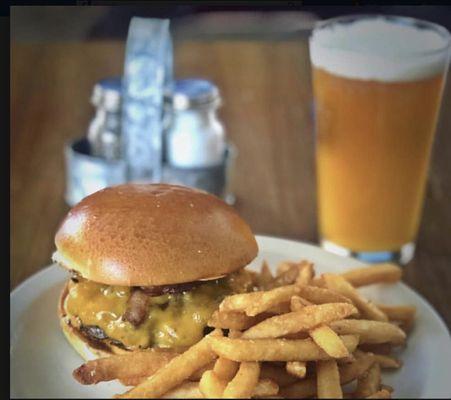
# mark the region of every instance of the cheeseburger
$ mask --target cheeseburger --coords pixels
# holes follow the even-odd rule
[[[257,256],[258,247],[250,228],[232,208],[216,197],[205,192],[179,186],[160,184],[126,184],[100,190],[82,200],[67,214],[55,236],[56,251],[53,256],[54,261],[70,271],[70,277],[61,294],[58,310],[62,329],[68,340],[85,359],[150,348],[168,348],[181,351],[197,342],[209,331],[208,320],[223,298],[232,293],[240,293],[253,290],[252,274],[242,269]]]

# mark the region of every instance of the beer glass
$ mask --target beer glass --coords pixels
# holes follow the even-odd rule
[[[435,24],[410,18],[374,15],[340,17],[320,22],[313,31],[309,41],[315,104],[316,154],[319,229],[322,247],[338,254],[354,256],[368,262],[394,261],[403,264],[412,258],[421,215],[430,156],[450,54],[450,33],[444,28]]]

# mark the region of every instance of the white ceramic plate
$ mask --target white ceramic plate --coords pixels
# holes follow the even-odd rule
[[[42,270],[17,287],[11,294],[10,357],[10,397],[57,398],[67,397],[86,398],[110,397],[114,394],[125,391],[125,387],[114,381],[91,386],[80,385],[72,377],[72,371],[82,364],[82,360],[67,342],[60,330],[56,312],[59,293],[68,275],[66,271],[54,265]],[[416,325],[409,338],[408,346],[401,355],[404,365],[401,370],[384,374],[383,382],[395,388],[394,397],[411,398],[451,398],[451,338],[445,325],[437,313],[423,298],[402,283],[394,285],[375,285],[364,289],[365,294],[372,299],[389,304],[414,304],[418,312]],[[259,268],[265,258],[273,269],[279,261],[304,258],[314,261],[318,272],[339,272],[347,268],[357,267],[362,265],[359,261],[330,254],[317,247],[298,242],[268,237],[258,236],[259,256],[252,264],[252,268]]]

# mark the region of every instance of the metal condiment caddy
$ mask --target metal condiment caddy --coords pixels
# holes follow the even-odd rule
[[[168,25],[160,20],[139,19],[132,19],[128,38],[125,71],[125,79],[120,77],[104,79],[94,85],[91,102],[96,109],[95,115],[88,128],[87,135],[68,144],[65,150],[67,179],[66,202],[72,206],[88,195],[102,188],[130,181],[147,182],[164,182],[200,188],[223,198],[231,204],[235,200],[229,189],[229,178],[237,152],[226,139],[225,130],[216,112],[222,102],[218,88],[210,81],[203,79],[172,80],[172,57]],[[153,40],[151,34],[157,32],[157,38]],[[156,39],[157,43],[147,43]]]

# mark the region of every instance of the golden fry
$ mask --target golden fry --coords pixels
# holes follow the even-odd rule
[[[278,274],[274,280],[274,287],[279,287],[294,284],[299,274],[299,269],[300,271],[299,265],[295,263],[291,263],[288,268],[279,274]]]
[[[290,361],[286,363],[286,369],[288,373],[300,379],[301,379],[305,378],[307,369],[306,364],[306,362],[296,361]]]
[[[329,359],[332,358],[310,339],[300,340],[274,339],[259,339],[255,340],[243,339],[231,339],[223,337],[212,337],[210,341],[213,351],[221,357],[227,358],[236,361],[309,361]],[[341,336],[342,340],[349,352],[353,352],[357,346],[358,342],[358,336],[351,335]]]
[[[242,338],[250,339],[275,338],[302,331],[307,331],[321,324],[326,323],[345,318],[350,315],[354,314],[357,310],[353,305],[346,303],[332,303],[329,304],[305,306],[301,310],[271,317],[253,326],[243,333]]]
[[[180,385],[166,393],[162,398],[175,399],[192,399],[205,398],[202,394],[199,389],[199,382],[185,382]]]
[[[339,358],[348,357],[350,354],[348,350],[341,339],[328,325],[322,325],[310,331],[310,335],[316,344],[320,347],[330,356],[334,358]]]
[[[352,301],[347,297],[335,291],[324,288],[312,286],[304,286],[299,288],[299,296],[308,301],[314,304],[337,303],[348,303],[352,304]]]
[[[225,358],[219,357],[215,362],[213,370],[217,376],[227,382],[231,380],[235,376],[237,372],[239,367],[239,363]],[[234,330],[230,330],[228,337],[232,339],[238,338],[241,336],[241,332]]]
[[[387,316],[390,321],[399,321],[404,324],[410,324],[414,321],[415,317],[416,309],[414,306],[393,306],[381,304],[376,304]]]
[[[316,370],[317,372],[317,395],[319,399],[324,399],[335,398],[339,399],[343,398],[343,394],[341,389],[339,373],[336,361],[334,360],[326,360],[324,361],[318,361]]]
[[[219,330],[215,330],[185,352],[173,359],[161,369],[137,386],[125,393],[115,397],[122,398],[156,398],[160,397],[168,391],[186,380],[196,371],[216,358],[216,354],[210,349],[210,340],[223,334]]]
[[[305,285],[309,285],[314,276],[314,274],[313,263],[306,261],[302,261],[299,266],[299,273],[295,281],[296,285],[304,286]]]
[[[263,261],[260,273],[257,278],[258,286],[260,290],[269,290],[273,288],[275,283],[274,281],[274,277],[272,275],[268,265],[266,261]]]
[[[125,386],[136,386],[145,380],[148,377],[142,376],[133,376],[135,377],[124,378],[120,378],[119,381]]]
[[[269,315],[261,314],[257,316],[253,317],[248,316],[242,312],[228,311],[221,311],[217,310],[213,312],[213,313],[208,322],[208,326],[220,329],[229,329],[242,330],[247,329],[252,326],[261,321]]]
[[[239,365],[237,362],[227,359],[221,357],[219,358],[218,358],[214,366],[213,370],[218,377],[226,381],[228,381],[232,379],[235,375],[238,369]]]
[[[267,310],[282,303],[290,301],[291,297],[299,292],[299,287],[295,285],[287,285],[289,286],[279,287],[268,291],[264,291],[233,295],[225,298],[221,303],[219,308],[220,312],[227,311],[243,311],[249,316],[255,316],[266,311]]]
[[[336,291],[345,296],[348,297],[361,312],[365,316],[370,319],[380,321],[388,321],[387,316],[374,304],[366,299],[344,278],[342,276],[330,274],[323,274],[323,278],[327,287],[332,290]]]
[[[402,276],[402,269],[397,265],[389,263],[382,263],[355,269],[346,272],[340,275],[355,287],[359,287],[379,283],[394,283],[399,281]]]
[[[290,304],[290,302],[284,302],[282,303],[281,303],[268,309],[265,313],[267,313],[271,315],[276,315],[285,314],[291,311]],[[258,314],[261,315],[263,314]]]
[[[202,394],[205,398],[221,398],[228,382],[218,377],[213,371],[209,370],[204,373],[201,378],[199,384],[199,389]]]
[[[150,376],[165,365],[172,359],[178,355],[178,353],[168,351],[146,350],[147,351],[136,352],[131,354],[119,355],[115,355],[86,362],[73,372],[73,377],[79,382],[86,385],[91,384],[95,384],[99,382],[117,379],[123,380],[127,383],[130,383],[129,379],[133,379],[136,381],[137,377]]]
[[[292,261],[284,261],[279,263],[276,269],[276,278],[277,278],[281,276],[288,271],[293,269],[293,268],[297,267],[297,263]]]
[[[374,361],[371,357],[365,354],[359,354],[356,362],[339,367],[340,384],[343,385],[356,379],[367,371]],[[317,392],[317,383],[315,378],[308,378],[301,381],[299,381],[280,389],[279,393],[282,397],[289,398],[308,398],[314,396]]]
[[[346,384],[360,377],[373,365],[375,361],[371,354],[356,351],[354,354],[356,358],[356,361],[348,364],[342,365],[339,368],[341,385]]]
[[[298,311],[305,307],[305,306],[312,305],[314,304],[310,302],[309,301],[304,299],[299,296],[295,295],[294,297],[293,295],[290,301],[290,310],[293,312]]]
[[[405,332],[394,324],[386,322],[366,320],[353,320],[349,319],[347,320],[334,321],[330,323],[330,327],[338,334],[355,334],[360,336],[360,343],[387,343],[400,344],[404,343],[406,336]]]
[[[204,373],[205,371],[213,369],[215,362],[213,361],[205,365],[198,370],[193,373],[188,379],[190,381],[199,381]]]
[[[380,365],[376,362],[370,367],[366,373],[359,377],[357,383],[357,388],[355,394],[356,397],[361,398],[365,398],[376,393],[380,389],[381,381],[381,374]]]
[[[260,366],[258,362],[242,362],[235,377],[228,383],[225,389],[223,394],[223,398],[250,398],[253,393],[258,381],[260,372]]]
[[[269,379],[260,379],[257,383],[256,387],[255,387],[253,392],[252,397],[261,398],[266,398],[275,396],[278,394],[279,388],[278,384],[273,380]]]

